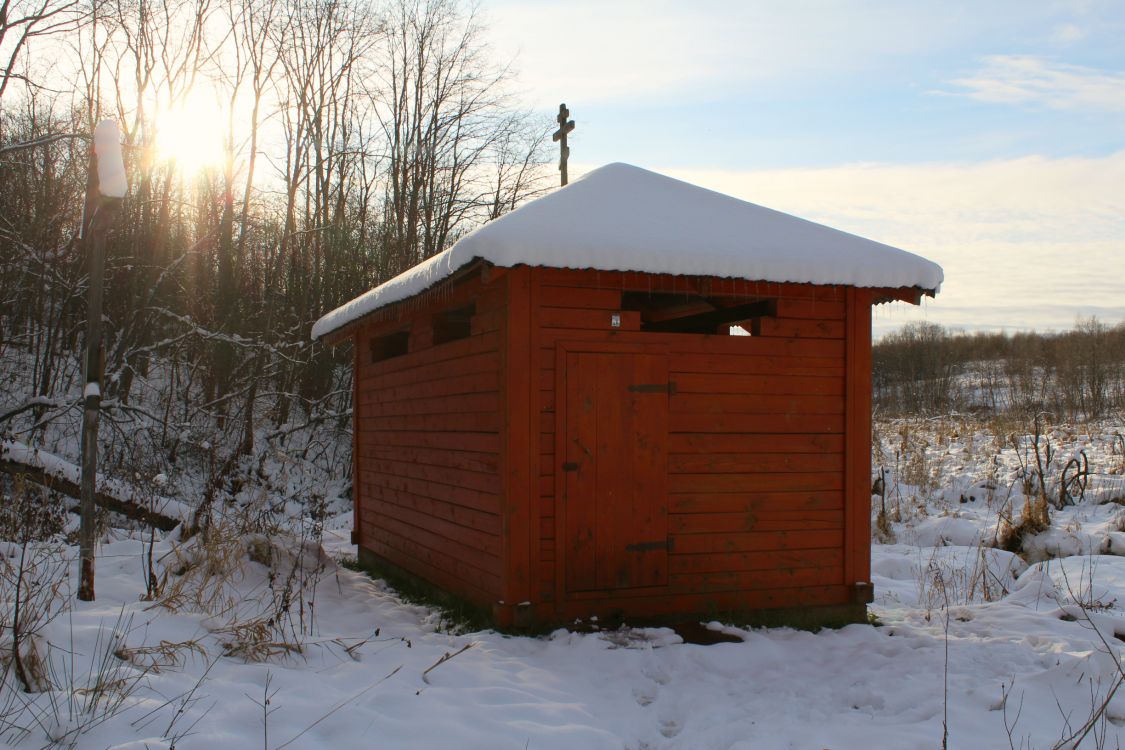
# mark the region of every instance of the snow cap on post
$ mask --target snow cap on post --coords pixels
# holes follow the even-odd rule
[[[127,182],[120,141],[120,132],[115,120],[106,119],[99,122],[95,128],[93,138],[95,154],[97,158],[98,190],[102,196],[112,198],[123,198],[127,191]]]

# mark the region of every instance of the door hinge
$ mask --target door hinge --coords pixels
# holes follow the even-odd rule
[[[671,537],[667,539],[647,542],[641,542],[632,544],[628,544],[625,548],[627,552],[635,552],[640,553],[664,549],[671,552],[673,548],[673,541]]]
[[[566,462],[562,464],[562,470],[565,472],[571,472],[578,471],[580,465],[576,462]]]

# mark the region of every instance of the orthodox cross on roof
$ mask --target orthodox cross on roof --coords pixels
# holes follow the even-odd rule
[[[570,113],[565,104],[560,104],[558,117],[556,119],[559,124],[559,128],[552,136],[553,141],[560,142],[560,157],[559,168],[561,175],[561,185],[565,186],[568,182],[567,169],[567,160],[569,156],[569,148],[567,144],[567,135],[576,128],[574,120],[568,120]]]

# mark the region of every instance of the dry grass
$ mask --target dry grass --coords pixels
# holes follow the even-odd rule
[[[183,667],[188,656],[194,654],[206,658],[206,651],[197,639],[180,642],[162,640],[156,645],[127,646],[121,645],[113,653],[119,659],[157,674],[165,669],[178,669]]]
[[[922,497],[927,497],[937,488],[937,480],[928,459],[927,452],[930,446],[929,442],[914,431],[908,422],[903,422],[898,431],[899,443],[895,451],[895,474],[900,484],[914,485]]]
[[[154,604],[174,611],[187,610],[209,615],[216,622],[209,628],[220,640],[223,655],[251,662],[261,662],[302,653],[305,640],[315,629],[315,605],[317,584],[332,563],[320,545],[318,536],[295,537],[272,528],[262,531],[261,517],[251,509],[238,516],[218,519],[204,526],[199,534],[166,556],[167,569],[171,572],[163,594]],[[257,579],[248,592],[247,578]]]
[[[240,532],[233,524],[217,524],[183,544],[177,545],[160,561],[171,574],[166,580],[162,595],[156,598],[154,606],[161,606],[173,612],[188,611],[211,615],[221,615],[234,611],[240,599],[235,584],[242,574],[247,552]]]
[[[1018,523],[1013,519],[1010,513],[1001,512],[996,539],[996,546],[1000,548],[1016,554],[1023,554],[1025,538],[1043,532],[1050,528],[1051,524],[1049,505],[1045,496],[1041,495],[1033,501],[1030,497],[1025,497],[1025,501]]]
[[[218,636],[223,649],[223,656],[238,658],[248,662],[265,662],[280,657],[303,653],[303,647],[301,643],[278,639],[279,630],[277,620],[272,617],[260,617],[251,620],[232,622],[211,632]]]
[[[874,526],[874,534],[876,541],[882,544],[893,544],[896,540],[896,536],[893,529],[889,515],[885,510],[881,509],[877,514]]]
[[[1009,593],[1004,583],[995,573],[989,563],[989,548],[980,544],[971,560],[966,560],[964,566],[956,565],[950,560],[940,558],[935,549],[926,565],[919,568],[916,579],[918,587],[920,605],[924,608],[928,619],[934,610],[941,610],[954,605],[961,606],[998,601]]]

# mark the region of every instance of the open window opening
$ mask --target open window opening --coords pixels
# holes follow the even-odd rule
[[[437,345],[467,338],[472,334],[472,319],[475,314],[475,302],[460,307],[440,312],[433,316],[433,344]]]
[[[373,337],[370,342],[371,362],[375,363],[407,354],[409,347],[409,331],[400,331],[381,336]]]
[[[641,331],[717,335],[757,335],[757,321],[764,317],[777,317],[777,303],[775,299],[761,299],[749,301],[742,297],[736,298],[715,297],[695,295],[637,292],[625,292],[622,298],[622,309],[639,311],[641,320]]]

